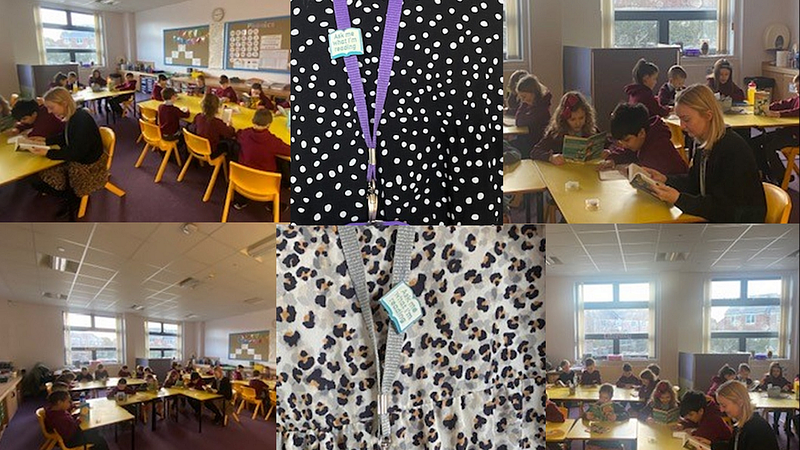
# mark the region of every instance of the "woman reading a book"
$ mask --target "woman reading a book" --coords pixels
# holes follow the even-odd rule
[[[754,406],[751,401],[748,389],[742,382],[732,380],[724,383],[717,391],[716,397],[721,411],[729,416],[733,421],[735,426],[730,448],[737,450],[779,450],[778,444],[775,434],[767,421],[754,411]]]
[[[41,172],[40,179],[33,183],[40,191],[64,198],[64,205],[58,214],[60,220],[76,220],[81,197],[103,188],[108,178],[107,160],[99,130],[93,118],[85,109],[77,107],[71,95],[65,88],[57,87],[47,92],[44,97],[45,105],[50,112],[63,120],[66,124],[64,132],[46,138],[35,138],[31,140],[60,148],[33,148],[30,152],[52,159],[66,162]]]
[[[730,129],[725,127],[722,112],[710,88],[703,85],[695,84],[681,92],[676,99],[675,113],[680,119],[682,128],[693,138],[699,151],[694,152],[695,158],[688,174],[667,176],[656,170],[648,168],[643,168],[654,181],[653,194],[660,199],[676,206],[686,213],[702,217],[711,222],[740,223],[763,223],[766,215],[766,199],[752,150],[744,139]]]

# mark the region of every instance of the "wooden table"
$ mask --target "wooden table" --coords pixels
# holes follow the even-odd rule
[[[550,387],[546,388],[547,397],[552,401],[580,401],[593,402],[599,400],[599,386],[577,386],[575,394],[570,394],[568,387]],[[644,400],[639,398],[637,389],[629,388],[622,388],[614,387],[614,393],[613,400],[618,402],[637,403],[642,403]]]
[[[768,397],[766,392],[750,392],[750,397],[756,409],[761,409],[783,411],[792,411],[800,409],[800,401],[794,397],[794,394],[790,394],[787,398],[774,399]]]
[[[682,443],[682,439],[673,437],[673,432],[669,425],[656,423],[652,424],[648,424],[644,422],[639,422],[638,427],[637,450],[680,450],[683,448]]]
[[[84,431],[103,427],[129,421],[131,422],[131,448],[135,450],[135,417],[129,412],[117,404],[116,401],[102,398],[88,400],[90,407],[90,420],[87,422],[80,422],[80,428]],[[115,429],[115,437],[116,435],[116,427]]]
[[[201,102],[201,97],[184,95],[180,95],[174,102],[175,106],[188,108],[190,116],[187,120],[192,123],[196,115],[202,113]],[[252,127],[252,119],[256,110],[235,105],[239,112],[234,112],[232,119],[232,126],[237,130]],[[279,115],[274,115],[272,123],[269,130],[286,144],[290,143],[290,133],[287,124],[287,117]],[[140,108],[157,111],[159,105],[164,102],[153,100],[148,100],[139,104]]]
[[[616,180],[600,181],[595,163],[586,163],[568,162],[561,166],[542,161],[534,161],[549,191],[567,222],[572,223],[657,223],[680,222],[702,222],[702,218],[686,214],[676,207],[672,206],[646,193],[640,192],[631,186],[627,180]],[[590,211],[585,208],[585,200],[592,198],[600,199],[599,210]],[[575,191],[567,191],[564,184],[568,181],[578,181],[581,189]]]
[[[794,117],[775,118],[767,116],[758,116],[754,115],[752,106],[734,107],[732,111],[742,111],[728,113],[723,115],[724,121],[726,125],[732,128],[766,128],[779,127],[800,126],[800,118]],[[680,125],[680,119],[674,115],[670,115],[665,121],[671,129],[673,142],[676,146],[680,145],[682,149],[685,145],[683,132]]]
[[[75,383],[69,390],[72,391],[81,391],[105,389],[113,388],[117,385],[120,378],[114,377],[115,378],[110,378],[100,381],[95,380],[95,381]],[[146,383],[145,379],[126,378],[127,384],[128,386],[135,387]]]
[[[276,388],[276,380],[260,380],[262,381],[266,384],[269,390],[273,390],[273,392]],[[247,387],[249,387],[250,380],[232,380],[231,383],[235,385],[239,385]]]
[[[530,203],[527,198],[527,194],[536,194],[537,198],[537,223],[544,223],[543,208],[544,210],[543,194],[547,187],[544,182],[539,171],[535,166],[533,160],[527,159],[523,159],[510,170],[505,170],[503,180],[503,190],[504,194],[522,194],[526,196],[525,200],[526,208],[526,220],[529,224],[531,220]]]
[[[0,186],[26,177],[62,163],[64,161],[51,160],[44,156],[38,156],[26,151],[17,152],[14,145],[7,142],[8,135],[0,134]]]
[[[198,429],[199,433],[202,433],[202,415],[204,403],[207,401],[223,398],[222,395],[199,390],[183,388],[162,388],[164,398],[165,397],[169,397],[177,395],[182,395],[186,397],[200,402],[198,417]]]
[[[589,431],[588,421],[584,420],[578,421],[571,429],[568,433],[566,439],[568,441],[629,441],[633,444],[631,448],[635,448],[638,435],[638,421],[634,419],[630,419],[622,422],[599,422],[602,426],[610,428],[608,432],[602,433],[593,433]]]
[[[566,421],[562,423],[554,422],[546,422],[546,443],[561,443],[565,442],[567,434],[576,423],[577,419],[566,419]]]
[[[530,128],[523,126],[517,126],[515,116],[505,115],[503,117],[503,135],[506,136],[521,135],[528,134]]]
[[[117,91],[110,90],[107,88],[95,92],[89,87],[86,88],[71,95],[77,104],[90,101],[95,101],[103,99],[116,97],[125,95],[132,94],[134,112],[136,109],[136,101],[135,90]],[[106,124],[109,124],[109,111],[105,110]],[[115,121],[117,117],[113,116]]]

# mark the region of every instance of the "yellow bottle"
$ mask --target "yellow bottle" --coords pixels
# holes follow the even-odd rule
[[[757,89],[757,86],[755,82],[751,80],[749,84],[748,83],[747,96],[748,102],[751,106],[755,104],[755,97]]]

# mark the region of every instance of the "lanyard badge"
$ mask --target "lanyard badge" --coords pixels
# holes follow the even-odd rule
[[[363,55],[363,40],[360,29],[353,28],[348,9],[347,0],[333,0],[337,29],[329,34],[329,48],[332,59],[344,58],[351,89],[368,154],[367,185],[366,194],[369,222],[376,222],[379,203],[377,176],[377,134],[388,90],[402,11],[403,0],[389,0],[379,62],[374,117],[371,128],[367,105],[357,55]]]

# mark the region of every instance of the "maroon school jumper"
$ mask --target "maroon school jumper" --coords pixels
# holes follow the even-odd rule
[[[220,141],[225,138],[230,139],[234,138],[235,134],[235,130],[220,119],[216,117],[209,118],[204,114],[198,114],[195,118],[194,122],[196,131],[198,135],[209,140],[212,153],[216,150]]]
[[[290,146],[279,139],[267,129],[263,130],[257,130],[253,128],[248,128],[238,132],[237,139],[240,145],[238,161],[241,164],[255,169],[272,172],[278,171],[275,159],[276,155],[290,156],[291,153]]]
[[[709,76],[707,79],[707,84],[715,93],[717,92],[726,97],[731,97],[734,102],[743,102],[745,99],[745,95],[742,89],[738,87],[730,78],[726,84],[718,84],[713,76]]]
[[[218,96],[222,98],[223,97],[227,97],[230,101],[235,103],[238,102],[238,97],[235,90],[230,86],[228,86],[223,90],[218,92]]]
[[[28,135],[30,137],[37,136],[44,137],[48,137],[52,135],[56,135],[63,132],[65,128],[65,123],[49,112],[45,106],[40,105],[37,112],[37,116],[33,124],[28,124],[18,123],[14,126],[20,131],[23,131],[29,129],[31,130]]]
[[[628,149],[617,147],[610,149],[609,159],[613,160],[616,164],[625,164],[634,163],[657,170],[665,175],[684,174],[688,172],[688,166],[671,142],[671,132],[659,116],[651,116],[650,121],[650,126],[648,130],[642,147],[638,152]]]
[[[636,83],[625,86],[624,91],[628,96],[628,103],[632,105],[639,103],[643,104],[648,110],[650,116],[654,116],[667,117],[669,114],[669,109],[664,107],[659,104],[654,95],[652,90],[643,84]]]
[[[158,118],[159,126],[161,130],[162,136],[171,136],[177,134],[180,130],[180,118],[188,118],[191,114],[187,111],[185,112],[171,104],[164,103],[164,104],[159,105],[158,112]]]

